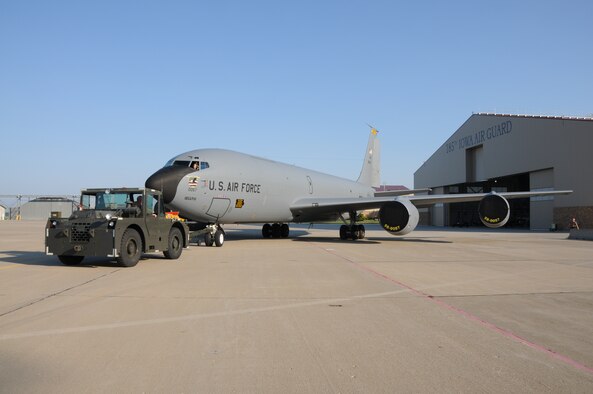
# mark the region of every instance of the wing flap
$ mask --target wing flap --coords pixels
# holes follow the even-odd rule
[[[294,221],[303,222],[334,220],[338,218],[341,213],[348,212],[379,208],[387,202],[396,200],[396,198],[390,197],[376,198],[307,198],[298,200],[289,207],[293,215]]]

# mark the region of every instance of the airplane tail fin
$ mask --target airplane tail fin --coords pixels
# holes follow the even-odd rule
[[[380,145],[377,136],[378,132],[375,128],[371,128],[371,132],[369,138],[362,169],[359,177],[357,181],[358,182],[371,187],[380,187]]]

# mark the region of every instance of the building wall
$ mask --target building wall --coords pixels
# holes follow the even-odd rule
[[[72,214],[73,208],[73,203],[70,201],[31,201],[21,206],[21,220],[45,220],[49,218],[52,212],[60,212],[62,217],[68,217]]]
[[[440,203],[441,204],[436,204],[430,208],[431,212],[430,216],[431,220],[430,224],[433,226],[444,226],[446,222],[447,210],[446,208],[448,204],[444,204]],[[433,189],[433,194],[444,194],[444,187],[438,187]]]
[[[584,207],[593,207],[593,176],[588,169],[593,168],[593,156],[589,153],[593,142],[593,120],[581,120],[561,118],[475,114],[470,117],[414,174],[414,187],[418,188],[454,185],[470,181],[471,174],[476,177],[475,181],[482,181],[515,174],[530,173],[530,185],[532,189],[570,189],[575,191],[570,195],[553,197],[553,199],[532,199],[531,207],[532,213],[531,218],[532,228],[546,228],[563,215]],[[583,219],[589,227],[593,227],[593,220]]]
[[[555,197],[532,197],[530,200],[530,225],[531,229],[549,229],[552,223],[554,223],[554,216],[553,214]],[[541,190],[539,191],[554,190],[554,169],[547,169],[545,170],[530,172],[530,190],[535,191]]]
[[[6,209],[5,207],[0,205],[0,220],[5,220],[6,213]]]

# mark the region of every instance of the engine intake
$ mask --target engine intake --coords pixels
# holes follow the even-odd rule
[[[498,228],[503,226],[508,222],[510,214],[510,209],[508,201],[503,197],[494,193],[492,193],[487,195],[480,201],[478,210],[481,222],[486,226],[490,228]]]
[[[417,208],[408,200],[397,200],[399,201],[388,202],[381,207],[379,213],[379,220],[383,229],[393,235],[404,235],[414,230],[418,224],[419,218],[419,214]]]

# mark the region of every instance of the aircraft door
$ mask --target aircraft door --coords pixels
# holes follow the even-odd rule
[[[227,198],[218,198],[213,198],[209,208],[206,213],[208,215],[214,218],[219,219],[223,217],[229,210],[231,201]]]
[[[313,182],[310,176],[306,176],[307,182],[307,189],[309,194],[313,194]]]
[[[161,198],[160,201],[154,193],[146,193],[146,197],[144,203],[146,228],[148,232],[146,239],[146,244],[145,246],[147,251],[162,250],[168,241],[168,226],[163,226],[162,218],[164,217],[164,211]]]

